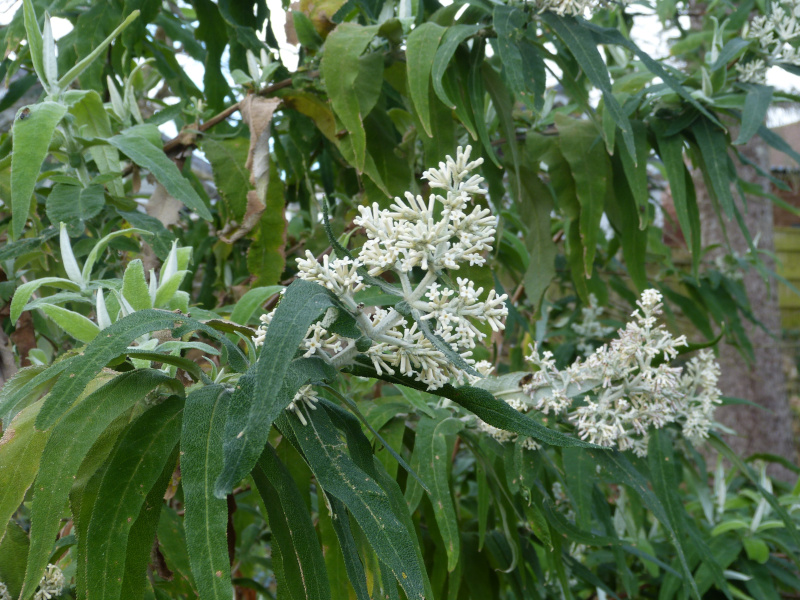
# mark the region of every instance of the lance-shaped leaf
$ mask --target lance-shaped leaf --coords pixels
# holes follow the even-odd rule
[[[262,351],[255,365],[239,381],[231,400],[231,405],[225,430],[225,456],[224,469],[216,483],[215,494],[223,499],[242,478],[250,472],[264,448],[271,424],[291,401],[299,388],[310,381],[326,379],[331,376],[319,359],[308,359],[294,364],[292,359],[311,325],[328,308],[334,306],[330,293],[320,285],[297,279],[286,291],[276,310],[266,334]],[[292,365],[291,377],[287,377]]]
[[[98,326],[86,317],[74,311],[55,305],[47,303],[40,303],[36,306],[50,317],[53,321],[67,333],[76,339],[84,343],[89,343],[96,337],[100,330]]]
[[[37,289],[43,286],[48,286],[75,291],[80,291],[80,286],[68,279],[56,277],[44,277],[23,284],[17,288],[11,303],[10,312],[10,316],[12,323],[16,323],[24,310],[30,298]]]
[[[622,133],[624,142],[631,157],[637,157],[632,126],[626,114],[613,94],[608,69],[599,52],[593,35],[585,29],[572,17],[560,17],[551,11],[546,11],[540,15],[542,20],[562,39],[573,55],[588,78],[603,94],[605,107]]]
[[[342,23],[327,37],[320,66],[321,75],[335,112],[351,137],[354,157],[354,165],[359,172],[364,172],[366,159],[366,135],[362,121],[366,115],[362,114],[355,85],[359,70],[356,66],[359,58],[378,31],[378,25],[366,27],[350,22]]]
[[[112,137],[113,133],[110,118],[104,108],[100,95],[92,89],[84,97],[69,108],[69,112],[75,117],[75,124],[81,136],[87,138],[97,138],[106,139]],[[103,144],[89,146],[89,152],[101,174],[112,174],[121,172],[118,150],[112,146]],[[108,184],[109,190],[112,194],[121,197],[125,195],[124,187],[121,177],[115,177]]]
[[[340,547],[346,574],[349,579],[349,583],[355,592],[357,600],[369,600],[370,598],[367,586],[366,574],[358,552],[356,544],[350,525],[350,519],[347,509],[341,500],[332,495],[326,494],[331,513],[330,520]],[[326,560],[328,555],[326,551]]]
[[[35,11],[32,0],[23,0],[23,16],[27,39],[27,43],[30,49],[31,59],[37,75],[44,88],[48,90],[48,80],[46,76],[43,57],[43,36],[38,24],[38,20]]]
[[[87,537],[87,563],[91,566],[87,571],[87,596],[112,600],[120,598],[128,538],[134,520],[139,514],[145,499],[144,490],[149,491],[157,482],[179,440],[184,400],[177,396],[172,396],[164,402],[144,413],[126,432],[118,443],[109,459],[109,464],[100,486],[93,509]]]
[[[765,85],[750,85],[746,95],[744,108],[742,112],[742,120],[739,134],[734,144],[739,145],[746,144],[765,122],[767,111],[769,109],[773,96],[773,87]]]
[[[58,84],[59,89],[64,90],[87,68],[101,55],[103,54],[107,46],[139,16],[140,12],[138,9],[131,12],[121,24],[106,38],[99,44],[93,47],[91,52],[70,69],[64,76],[59,79]]]
[[[456,418],[439,416],[436,420],[424,417],[418,422],[414,453],[420,453],[414,462],[419,465],[419,473],[430,489],[430,497],[437,525],[446,549],[448,570],[452,572],[458,564],[460,553],[460,535],[457,516],[450,488],[450,479],[448,475],[451,453],[456,434],[463,429],[464,423]]]
[[[214,481],[222,470],[222,438],[231,394],[223,386],[213,385],[200,388],[187,396],[181,438],[181,473],[185,507],[185,525],[188,553],[193,575],[201,600],[220,599],[229,600],[233,593],[227,542],[228,507],[225,500],[214,497],[213,492]]]
[[[427,22],[414,29],[408,37],[406,45],[406,63],[410,96],[423,127],[428,136],[432,137],[429,90],[430,86],[430,75],[436,53],[441,39],[446,29],[433,22]]]
[[[706,181],[710,183],[710,189],[728,218],[733,217],[734,203],[730,187],[732,181],[730,167],[730,159],[728,155],[728,147],[725,133],[721,128],[717,127],[707,119],[701,118],[695,121],[691,128],[700,151],[703,167],[703,175]]]
[[[60,103],[45,101],[22,109],[16,116],[12,129],[11,184],[11,210],[12,220],[11,237],[13,241],[21,235],[28,217],[32,197],[41,166],[48,153],[49,146],[56,127],[66,112],[66,107]]]
[[[441,44],[438,48],[434,58],[431,72],[434,90],[439,99],[447,106],[452,109],[456,108],[455,104],[449,97],[444,87],[443,80],[448,66],[458,46],[465,40],[485,27],[481,25],[467,25],[461,24],[450,27],[444,35]]]
[[[331,595],[324,559],[317,535],[301,494],[285,465],[280,461],[273,448],[267,444],[253,471],[254,481],[268,512],[270,528],[280,549],[284,577],[294,600],[328,600]]]
[[[119,135],[112,137],[108,141],[119,150],[125,154],[135,163],[151,172],[164,187],[169,194],[182,202],[189,208],[197,213],[202,219],[211,220],[211,214],[203,201],[188,181],[164,152],[161,147],[154,145],[145,135],[144,130],[134,127]]]
[[[37,418],[37,428],[48,429],[74,401],[87,385],[102,369],[109,361],[124,353],[128,346],[137,338],[147,333],[159,330],[171,330],[181,324],[175,331],[181,334],[198,329],[226,346],[232,366],[238,371],[246,361],[240,350],[222,335],[210,327],[186,316],[159,310],[144,310],[136,312],[121,319],[101,332],[83,351],[78,360],[71,360],[67,368],[58,367],[59,371],[68,371],[54,386]],[[57,367],[58,363],[41,374],[42,378]]]
[[[86,259],[81,274],[84,281],[87,282],[91,280],[91,273],[95,263],[99,255],[114,238],[135,233],[150,236],[154,234],[150,231],[138,228],[130,228],[111,232],[99,240],[93,247]]]
[[[409,599],[422,600],[425,596],[425,581],[424,568],[415,550],[416,541],[396,514],[386,491],[348,455],[347,448],[325,410],[307,411],[308,424],[304,427],[295,415],[282,416],[282,426],[289,427],[320,485],[326,492],[342,501],[359,524],[380,560],[390,568]]]
[[[53,429],[50,438],[41,455],[42,460],[37,479],[41,484],[35,487],[31,508],[31,546],[28,565],[30,591],[34,589],[38,579],[34,577],[45,569],[52,549],[52,543],[58,532],[63,509],[81,463],[99,437],[113,421],[159,385],[170,384],[177,389],[180,384],[161,371],[142,369],[121,374],[90,394],[67,412]]]
[[[0,522],[8,523],[23,501],[26,491],[33,481],[40,463],[41,454],[49,433],[34,429],[34,421],[43,401],[38,401],[21,411],[4,429],[0,442]]]
[[[497,399],[489,391],[469,386],[456,387],[447,384],[431,393],[452,400],[475,414],[488,424],[523,436],[532,437],[538,441],[555,446],[564,447],[577,447],[601,449],[597,446],[549,428],[514,409],[505,402]],[[379,377],[373,369],[367,366],[355,365],[347,369],[352,373],[361,376],[377,378],[420,390],[427,391],[426,385],[408,377],[384,374]]]

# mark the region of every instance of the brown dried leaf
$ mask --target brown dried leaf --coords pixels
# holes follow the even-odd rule
[[[238,229],[229,236],[225,236],[220,232],[219,237],[224,242],[230,244],[243,237],[253,229],[259,222],[261,216],[266,208],[265,204],[259,198],[256,190],[250,190],[247,194],[247,200],[246,211],[241,224]]]
[[[180,210],[183,205],[180,201],[168,194],[165,188],[159,183],[158,183],[145,208],[148,215],[157,218],[166,227],[178,223]]]
[[[281,101],[276,98],[265,98],[254,95],[249,95],[240,102],[240,111],[250,130],[250,147],[246,167],[251,173],[250,182],[259,192],[258,197],[263,199],[266,194],[266,188],[269,171],[269,149],[270,123],[274,113]]]

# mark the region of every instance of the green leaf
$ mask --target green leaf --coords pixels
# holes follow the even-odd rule
[[[95,90],[90,90],[84,97],[70,107],[69,111],[75,118],[75,125],[80,135],[85,138],[92,138],[107,139],[113,136],[113,131],[110,119],[104,107],[100,96]],[[114,147],[106,144],[99,144],[89,146],[89,152],[101,174],[117,174],[121,172],[118,150]],[[112,194],[119,197],[125,196],[124,186],[121,177],[117,176],[110,182],[109,189]]]
[[[344,504],[336,497],[326,493],[328,504],[331,508],[331,522],[339,543],[346,574],[358,600],[370,600],[365,573],[350,526],[350,517]],[[336,575],[332,571],[332,576]],[[348,595],[343,600],[350,597]]]
[[[581,18],[576,18],[577,23],[582,27],[593,33],[597,44],[610,44],[623,46],[635,54],[650,72],[661,78],[668,86],[682,98],[714,123],[721,126],[718,120],[696,99],[690,93],[666,68],[638,47],[635,43],[623,36],[617,28],[609,28],[596,25]]]
[[[442,82],[449,64],[459,45],[465,40],[483,29],[483,25],[465,25],[464,24],[451,26],[445,33],[441,44],[438,48],[434,58],[431,72],[434,90],[439,99],[448,107],[452,109],[456,109],[456,104],[449,98],[445,90]]]
[[[452,400],[475,414],[490,425],[527,437],[531,437],[541,442],[559,447],[577,447],[599,449],[599,447],[576,438],[570,437],[556,430],[548,429],[540,423],[514,409],[505,402],[497,399],[489,391],[469,386],[456,388],[446,383],[442,388],[435,390],[436,395]],[[380,379],[424,391],[426,386],[409,377],[383,374]],[[379,378],[374,370],[369,367],[357,365],[348,368],[354,375]]]
[[[351,139],[354,156],[354,165],[359,173],[364,172],[366,160],[366,135],[362,121],[366,115],[361,113],[359,98],[355,92],[355,86],[359,71],[354,65],[358,64],[359,58],[378,31],[378,25],[366,27],[354,23],[346,22],[339,25],[327,36],[320,65],[320,71],[334,111],[346,129]]]
[[[748,558],[760,564],[765,564],[769,558],[769,546],[761,539],[747,536],[742,538],[742,541]]]
[[[137,419],[121,438],[109,459],[109,464],[99,489],[92,513],[87,539],[87,561],[90,566],[87,572],[87,596],[113,600],[120,597],[128,537],[134,519],[139,515],[145,500],[144,490],[149,491],[157,482],[176,446],[180,435],[183,400],[175,395],[150,409]]]
[[[641,225],[647,225],[647,205],[640,207],[634,198],[630,186],[630,175],[626,178],[624,170],[624,159],[614,158],[612,163],[613,175],[613,183],[607,190],[606,211],[611,221],[615,218],[611,216],[616,212],[616,221],[615,226],[621,239],[624,260],[631,278],[636,287],[641,291],[648,287],[646,267],[648,234],[647,230],[642,230]],[[639,164],[645,166],[644,158]],[[623,149],[620,154],[625,154]]]
[[[450,458],[456,434],[464,428],[463,422],[453,417],[443,418],[435,420],[423,416],[418,423],[414,452],[420,454],[416,460],[419,467],[419,473],[430,489],[430,497],[437,525],[446,549],[448,571],[452,572],[459,562],[460,550],[460,534],[456,512],[449,482]]]
[[[64,76],[59,79],[58,84],[59,89],[64,90],[87,68],[100,56],[103,54],[107,46],[139,16],[140,10],[133,10],[126,18],[110,35],[97,45],[93,44],[92,51],[68,71]]]
[[[42,452],[48,437],[49,433],[34,428],[34,421],[44,401],[40,400],[22,410],[4,429],[0,442],[0,523],[8,523],[21,504],[28,488],[33,482],[40,463]],[[52,544],[53,537],[48,541]]]
[[[335,305],[329,292],[320,285],[297,279],[287,289],[275,312],[264,341],[263,350],[253,368],[240,379],[231,400],[231,407],[225,429],[225,466],[215,485],[215,494],[220,498],[225,497],[241,479],[249,473],[264,449],[271,424],[291,401],[299,388],[310,381],[325,379],[328,375],[318,359],[305,359],[299,362],[291,361],[312,323],[328,308]]]
[[[47,286],[76,291],[80,291],[80,286],[68,279],[56,277],[44,277],[23,284],[18,287],[11,302],[10,313],[10,318],[12,323],[16,323],[24,310],[30,298],[37,289],[43,286]]]
[[[179,288],[189,271],[183,270],[176,273],[166,281],[161,281],[157,290],[154,305],[157,307],[164,308],[168,307],[169,303],[177,293]]]
[[[158,386],[168,384],[175,387],[180,385],[163,372],[149,369],[141,369],[119,375],[86,397],[68,410],[53,429],[47,444],[41,454],[42,461],[37,478],[43,484],[35,488],[31,508],[31,548],[28,565],[30,591],[34,589],[51,553],[53,541],[57,535],[63,510],[80,465],[95,442],[112,422]]]
[[[631,122],[637,153],[636,157],[631,156],[626,145],[617,145],[627,182],[634,200],[638,215],[638,227],[643,230],[647,228],[647,209],[649,202],[647,167],[647,159],[649,155],[649,147],[647,141],[647,127],[643,121],[636,120]]]
[[[41,166],[48,153],[50,143],[56,127],[66,112],[66,107],[60,103],[46,101],[21,109],[14,121],[12,128],[11,185],[11,208],[12,220],[11,237],[14,241],[21,235],[28,217],[35,185],[38,178]]]
[[[42,303],[37,306],[46,314],[60,327],[68,334],[81,342],[88,343],[92,341],[100,331],[99,327],[86,317],[78,313],[53,304]]]
[[[406,63],[409,94],[424,130],[428,137],[433,137],[431,126],[430,101],[429,92],[432,66],[441,39],[446,29],[432,22],[426,22],[413,30],[406,40]]]
[[[573,499],[578,523],[582,529],[589,530],[591,526],[591,514],[592,492],[596,475],[594,461],[584,449],[566,448],[561,451],[565,478],[569,490]]]
[[[268,512],[270,528],[279,547],[284,576],[293,600],[328,600],[331,595],[325,563],[317,535],[300,491],[285,466],[278,458],[273,447],[267,444],[253,471],[254,481]]]
[[[50,367],[40,375],[42,377],[57,369],[70,371],[56,382],[37,419],[37,429],[47,429],[59,418],[64,409],[70,406],[87,385],[103,368],[111,360],[124,352],[133,341],[144,334],[159,330],[172,330],[178,323],[183,325],[176,329],[176,334],[182,335],[188,330],[198,330],[223,343],[226,347],[231,365],[237,371],[243,370],[246,360],[240,350],[223,336],[210,327],[186,316],[159,310],[143,310],[128,315],[102,331],[82,352],[79,360],[71,360],[67,369],[57,364]]]
[[[49,90],[49,82],[46,76],[44,64],[43,39],[41,30],[39,28],[38,21],[33,4],[32,0],[23,0],[23,16],[26,33],[27,42],[30,49],[31,59],[40,82],[45,90]]]
[[[247,161],[249,146],[249,140],[243,137],[218,140],[208,137],[204,137],[202,147],[212,167],[215,184],[220,194],[234,218],[241,220],[245,213],[247,202],[247,192],[254,188],[249,184],[250,172],[244,167]]]
[[[152,144],[142,132],[134,128],[109,139],[109,143],[128,156],[132,161],[151,172],[164,187],[170,195],[179,200],[205,220],[211,220],[212,216],[205,204],[186,178],[181,173],[173,162],[167,156],[160,147]]]
[[[800,154],[779,135],[770,130],[765,126],[763,125],[758,128],[758,135],[769,145],[779,151],[789,156],[799,164],[800,164]]]
[[[518,201],[518,214],[526,226],[525,245],[531,260],[524,274],[523,283],[527,299],[539,310],[541,298],[556,274],[555,261],[557,250],[551,232],[551,214],[553,207],[552,196],[534,171],[523,165],[520,169],[521,191]]]
[[[701,255],[701,233],[699,211],[696,200],[693,183],[684,163],[683,154],[683,139],[681,135],[663,136],[656,131],[659,153],[663,162],[673,199],[679,224],[691,250],[693,265],[693,271],[696,275]]]
[[[546,11],[539,16],[563,41],[593,85],[602,91],[605,103],[605,107],[622,133],[624,142],[630,155],[637,156],[632,126],[627,116],[613,94],[608,69],[597,49],[597,44],[592,35],[574,17],[560,17],[551,11]]]
[[[247,255],[247,265],[250,272],[256,276],[256,285],[272,286],[280,280],[285,267],[286,226],[284,185],[280,177],[278,165],[270,159],[269,164],[269,177],[265,201],[266,207],[260,219],[257,229],[257,240],[249,247]]]
[[[83,280],[87,282],[91,280],[91,272],[98,257],[99,253],[103,251],[110,241],[118,237],[135,233],[142,235],[153,235],[150,231],[137,228],[130,228],[111,232],[102,238],[95,244],[87,257],[81,272]]]
[[[77,235],[83,232],[85,228],[85,221],[99,214],[105,203],[104,188],[100,185],[91,185],[85,189],[71,185],[58,184],[53,187],[47,199],[46,210],[48,217],[52,223],[65,222],[69,227],[70,233]]]
[[[239,299],[230,315],[230,320],[235,323],[247,326],[258,309],[271,297],[282,290],[285,286],[275,285],[273,286],[257,287],[249,290]]]
[[[764,124],[768,110],[771,104],[773,95],[773,87],[766,85],[751,85],[746,87],[748,87],[744,108],[742,112],[742,119],[741,126],[738,137],[733,143],[736,145],[746,144],[758,131]]]
[[[467,81],[467,95],[468,105],[474,119],[476,131],[484,152],[499,170],[503,167],[491,142],[488,124],[486,120],[486,91],[482,76],[485,53],[486,40],[482,38],[475,38],[469,57]]]
[[[318,482],[325,491],[343,502],[360,526],[378,557],[390,568],[409,599],[423,600],[425,596],[424,571],[415,549],[416,542],[396,515],[386,491],[347,454],[346,448],[326,412],[322,410],[308,411],[308,425],[303,426],[295,415],[282,416],[282,421],[292,432]]]
[[[596,127],[591,121],[574,119],[557,112],[555,122],[559,132],[559,142],[562,153],[570,166],[580,207],[580,229],[585,277],[591,277],[594,259],[606,194],[611,172],[611,166],[606,151]]]
[[[122,294],[134,310],[140,310],[153,308],[148,285],[145,276],[144,268],[141,259],[133,259],[125,269],[123,276]]]
[[[213,483],[223,468],[222,439],[231,394],[222,386],[214,385],[200,388],[189,394],[186,400],[181,438],[181,476],[184,495],[185,513],[185,527],[190,564],[201,600],[213,599],[230,600],[233,592],[227,542],[228,509],[226,500],[213,497]]]
[[[20,592],[23,581],[29,546],[28,535],[16,521],[9,520],[0,539],[0,579],[6,586],[12,598],[16,598]]]
[[[512,113],[514,109],[514,99],[508,91],[499,75],[488,63],[484,62],[482,66],[482,74],[484,81],[484,85],[489,93],[494,108],[500,122],[501,130],[505,136],[507,143],[506,145],[510,150],[514,167],[516,195],[521,195],[521,179],[519,175],[520,167],[520,161],[519,144],[516,139],[517,133]]]
[[[729,167],[728,146],[724,130],[715,126],[707,119],[699,118],[694,123],[691,128],[697,142],[702,158],[704,179],[710,183],[710,188],[728,218],[733,218],[734,204],[730,188],[732,181]]]

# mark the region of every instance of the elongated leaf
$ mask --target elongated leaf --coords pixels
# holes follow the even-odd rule
[[[570,437],[558,431],[547,428],[540,423],[514,409],[505,402],[497,399],[489,391],[469,386],[463,386],[459,389],[447,384],[435,391],[436,395],[450,399],[475,414],[490,425],[558,447],[576,447],[600,449],[599,447],[576,438]],[[418,389],[425,390],[425,386],[411,378],[396,375],[390,376],[384,373],[380,379]],[[359,365],[348,368],[353,374],[369,377],[378,377],[373,369]]]
[[[87,68],[103,53],[108,45],[140,15],[140,10],[133,10],[125,19],[110,35],[101,42],[93,47],[91,52],[75,65],[63,76],[59,79],[58,84],[59,89],[65,89]]]
[[[98,326],[86,317],[78,313],[53,304],[42,303],[37,306],[51,318],[58,325],[67,333],[78,340],[85,343],[89,343],[96,337],[100,330]]]
[[[277,543],[280,547],[284,577],[294,600],[328,600],[331,595],[325,563],[317,535],[301,494],[288,471],[278,458],[272,446],[267,444],[253,471],[254,481],[267,509],[270,527]]]
[[[665,168],[677,215],[679,224],[691,250],[693,262],[693,272],[696,273],[700,258],[701,239],[700,218],[693,186],[683,160],[683,139],[680,135],[668,136],[662,136],[657,133],[657,137],[659,152]]]
[[[646,267],[648,232],[641,228],[642,224],[647,225],[647,206],[640,207],[634,198],[630,185],[630,174],[626,178],[624,170],[624,161],[616,158],[612,162],[612,186],[607,189],[606,208],[610,220],[615,208],[618,215],[619,221],[616,225],[619,229],[624,259],[631,278],[637,288],[642,291],[648,287]],[[639,164],[646,166],[646,152]],[[619,154],[625,154],[623,149]]]
[[[23,0],[23,16],[26,33],[27,43],[30,48],[31,59],[37,75],[45,90],[49,88],[49,83],[45,71],[43,55],[43,39],[41,30],[39,28],[38,21],[33,4],[32,0]]]
[[[34,428],[34,421],[43,401],[37,401],[20,412],[5,428],[0,439],[0,522],[7,524],[21,504],[28,488],[33,482],[40,463],[41,454],[49,434]]]
[[[358,600],[370,600],[364,567],[359,556],[355,541],[350,526],[350,518],[344,503],[335,496],[326,494],[331,511],[331,521],[341,549],[344,565],[350,584],[353,588]]]
[[[431,491],[430,499],[432,504],[437,525],[446,549],[448,570],[452,572],[458,563],[460,554],[460,535],[457,518],[449,483],[450,452],[457,433],[463,429],[463,424],[460,420],[449,417],[435,420],[424,417],[418,423],[414,452],[420,452],[419,461],[420,475],[427,484]]]
[[[170,330],[182,323],[183,333],[187,330],[199,330],[223,343],[228,350],[232,366],[236,369],[240,369],[246,360],[239,349],[211,328],[187,316],[159,310],[145,310],[136,312],[123,318],[104,330],[85,348],[79,361],[70,361],[67,369],[57,364],[48,368],[40,377],[44,377],[52,371],[68,371],[67,376],[62,376],[54,386],[37,418],[37,428],[47,429],[56,421],[66,407],[70,406],[86,386],[102,369],[110,360],[123,353],[135,339],[147,333],[165,329]]]
[[[156,483],[178,442],[180,434],[183,400],[176,396],[172,396],[161,404],[147,411],[130,427],[113,452],[94,505],[87,540],[87,560],[90,567],[87,573],[87,596],[113,600],[120,597],[128,537],[132,524],[132,518],[138,516],[145,499],[142,490],[150,490]]]
[[[211,220],[211,214],[205,204],[186,178],[181,173],[160,147],[153,145],[140,131],[130,131],[110,138],[108,142],[125,154],[137,164],[151,172],[164,187],[170,195],[176,198],[204,219]]]
[[[111,232],[99,240],[93,247],[86,259],[81,274],[84,281],[91,281],[91,273],[95,263],[100,253],[104,250],[111,240],[121,236],[136,233],[149,236],[154,234],[150,231],[138,228],[130,228]]]
[[[650,72],[661,78],[669,87],[713,123],[721,126],[718,120],[682,85],[670,71],[650,56],[629,39],[623,36],[618,29],[599,26],[580,18],[576,18],[577,23],[582,27],[592,32],[597,43],[619,45],[625,47],[637,56]]]
[[[49,100],[22,109],[17,115],[12,128],[13,137],[11,163],[11,208],[12,220],[11,237],[13,241],[21,235],[28,217],[32,197],[41,166],[48,153],[49,145],[56,127],[66,112],[66,106]]]
[[[241,479],[250,472],[265,446],[271,424],[289,403],[299,388],[310,381],[323,379],[327,376],[319,359],[305,359],[299,363],[291,362],[310,325],[328,308],[334,305],[328,291],[317,284],[297,279],[286,291],[267,330],[262,352],[253,368],[240,379],[231,401],[231,407],[225,429],[225,455],[224,468],[215,485],[215,494],[221,498],[225,497]],[[291,364],[295,364],[291,378],[287,377]]]
[[[431,126],[430,103],[429,93],[430,85],[430,76],[433,63],[440,41],[446,29],[433,22],[426,22],[412,31],[406,42],[406,62],[408,77],[409,92],[410,96],[423,128],[429,137],[433,137]]]
[[[324,490],[342,501],[359,524],[380,560],[387,564],[409,598],[422,600],[425,596],[425,574],[415,549],[416,540],[412,539],[408,530],[395,514],[386,491],[371,477],[359,467],[347,453],[344,445],[326,412],[322,410],[308,411],[308,426],[303,426],[295,416],[282,416],[282,423],[291,429],[317,480]]]
[[[361,113],[358,96],[355,87],[359,71],[356,67],[359,58],[378,31],[378,26],[364,27],[355,23],[342,23],[327,37],[320,66],[321,74],[334,110],[350,136],[355,160],[354,165],[359,172],[364,172],[366,159],[366,135],[362,121],[366,115]]]
[[[10,312],[10,316],[12,323],[16,323],[28,303],[29,299],[37,289],[43,286],[47,286],[76,291],[80,291],[80,286],[68,279],[56,277],[44,277],[23,284],[17,288],[11,303]]]
[[[123,275],[123,279],[122,294],[134,310],[140,310],[153,308],[152,300],[150,296],[149,288],[145,276],[144,268],[141,259],[136,259],[128,263]]]
[[[598,51],[596,43],[591,34],[573,17],[560,17],[549,11],[545,11],[541,16],[542,20],[563,40],[592,84],[602,91],[605,107],[622,133],[624,143],[631,157],[637,157],[632,126],[627,116],[613,94],[608,69]]]
[[[462,25],[451,26],[444,35],[440,46],[439,46],[435,55],[432,67],[432,77],[434,90],[439,99],[447,106],[452,109],[456,108],[455,103],[448,97],[443,84],[443,79],[448,66],[457,48],[462,42],[482,29],[483,25]]]
[[[220,194],[234,218],[241,220],[245,213],[247,202],[247,192],[254,188],[249,184],[250,174],[245,167],[247,160],[249,143],[247,139],[240,137],[222,140],[206,137],[203,142],[202,147],[211,164],[215,183]]]
[[[161,474],[146,496],[139,513],[129,532],[125,560],[125,569],[120,597],[125,599],[142,597],[149,582],[147,576],[159,519],[164,502],[165,493],[172,479],[178,454],[177,446],[166,462]]]
[[[483,66],[485,58],[485,40],[481,38],[475,38],[470,54],[467,81],[467,97],[470,109],[475,122],[475,127],[484,152],[492,161],[497,168],[501,169],[502,165],[491,142],[488,124],[486,120],[486,91],[482,76]]]
[[[772,101],[773,93],[773,87],[765,85],[751,85],[748,89],[744,108],[742,112],[742,122],[738,137],[733,143],[737,145],[746,144],[765,122],[767,112]]]
[[[725,134],[723,130],[713,125],[709,120],[701,118],[694,122],[691,128],[697,142],[702,158],[704,166],[704,178],[710,182],[711,190],[725,213],[729,218],[733,218],[734,204],[730,188],[731,180],[729,166],[728,148]]]
[[[80,135],[86,138],[94,138],[109,139],[113,134],[110,118],[104,108],[100,95],[92,89],[82,99],[71,106],[68,111],[75,117],[75,123]],[[89,146],[89,152],[101,174],[121,173],[118,150],[112,146],[103,144]],[[124,186],[120,177],[115,177],[108,185],[110,192],[115,195],[121,197],[125,195]]]
[[[169,384],[179,385],[166,374],[160,371],[143,369],[121,374],[90,394],[83,400],[70,409],[53,429],[48,443],[44,448],[38,479],[43,484],[36,487],[31,506],[31,549],[28,562],[29,584],[31,592],[46,566],[52,548],[52,544],[58,532],[63,509],[81,463],[94,443],[112,422],[159,385]]]
[[[67,224],[71,233],[80,235],[85,228],[85,221],[97,215],[102,209],[105,203],[104,190],[101,185],[93,185],[83,188],[73,185],[58,184],[53,187],[47,200],[46,211],[49,219],[54,223],[63,222]]]
[[[250,289],[239,299],[230,315],[230,320],[241,325],[248,325],[250,320],[256,312],[270,297],[284,289],[283,286],[276,285],[274,286],[258,287]]]
[[[779,151],[788,155],[800,165],[800,154],[779,135],[770,130],[765,126],[763,125],[758,128],[758,135],[769,145]]]
[[[0,539],[0,580],[6,585],[11,597],[16,598],[20,592],[23,580],[29,545],[29,539],[27,534],[15,520],[9,520]]]
[[[186,401],[181,437],[181,474],[185,507],[185,527],[190,564],[201,600],[209,599],[230,600],[233,593],[227,542],[228,507],[225,500],[213,496],[213,483],[223,468],[222,439],[231,394],[220,385],[204,386],[189,394]]]
[[[574,119],[560,113],[554,116],[559,132],[559,142],[562,154],[569,164],[575,184],[578,200],[580,204],[580,229],[585,277],[591,277],[597,242],[607,189],[611,175],[611,166],[607,154],[595,125],[589,121]],[[580,277],[581,273],[574,276]]]

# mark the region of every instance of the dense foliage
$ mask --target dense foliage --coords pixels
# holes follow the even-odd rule
[[[713,423],[718,373],[712,352],[718,326],[746,355],[753,354],[742,323],[753,316],[735,267],[747,265],[769,274],[752,240],[749,256],[704,261],[693,167],[701,172],[720,220],[742,226],[745,196],[766,192],[738,176],[735,163],[752,164],[738,149],[756,137],[800,159],[763,121],[772,100],[796,100],[764,83],[767,64],[797,71],[796,3],[714,2],[690,29],[676,0],[630,5],[590,0],[549,0],[533,3],[348,0],[304,0],[290,8],[289,38],[296,38],[298,66],[286,66],[266,2],[26,1],[0,34],[5,52],[0,71],[9,83],[0,110],[28,94],[38,98],[17,111],[10,131],[0,132],[0,254],[3,339],[10,336],[21,370],[0,390],[0,599],[101,598],[465,599],[470,598],[773,598],[800,589],[799,489],[767,477],[763,456],[745,460],[728,450]],[[675,36],[670,60],[651,58],[630,37],[638,15],[651,10]],[[667,183],[691,261],[684,271],[662,239],[664,212],[653,191]],[[70,21],[72,31],[54,40],[54,17]],[[708,464],[701,447],[716,449],[728,461]],[[189,65],[202,65],[202,82],[191,79]]]

